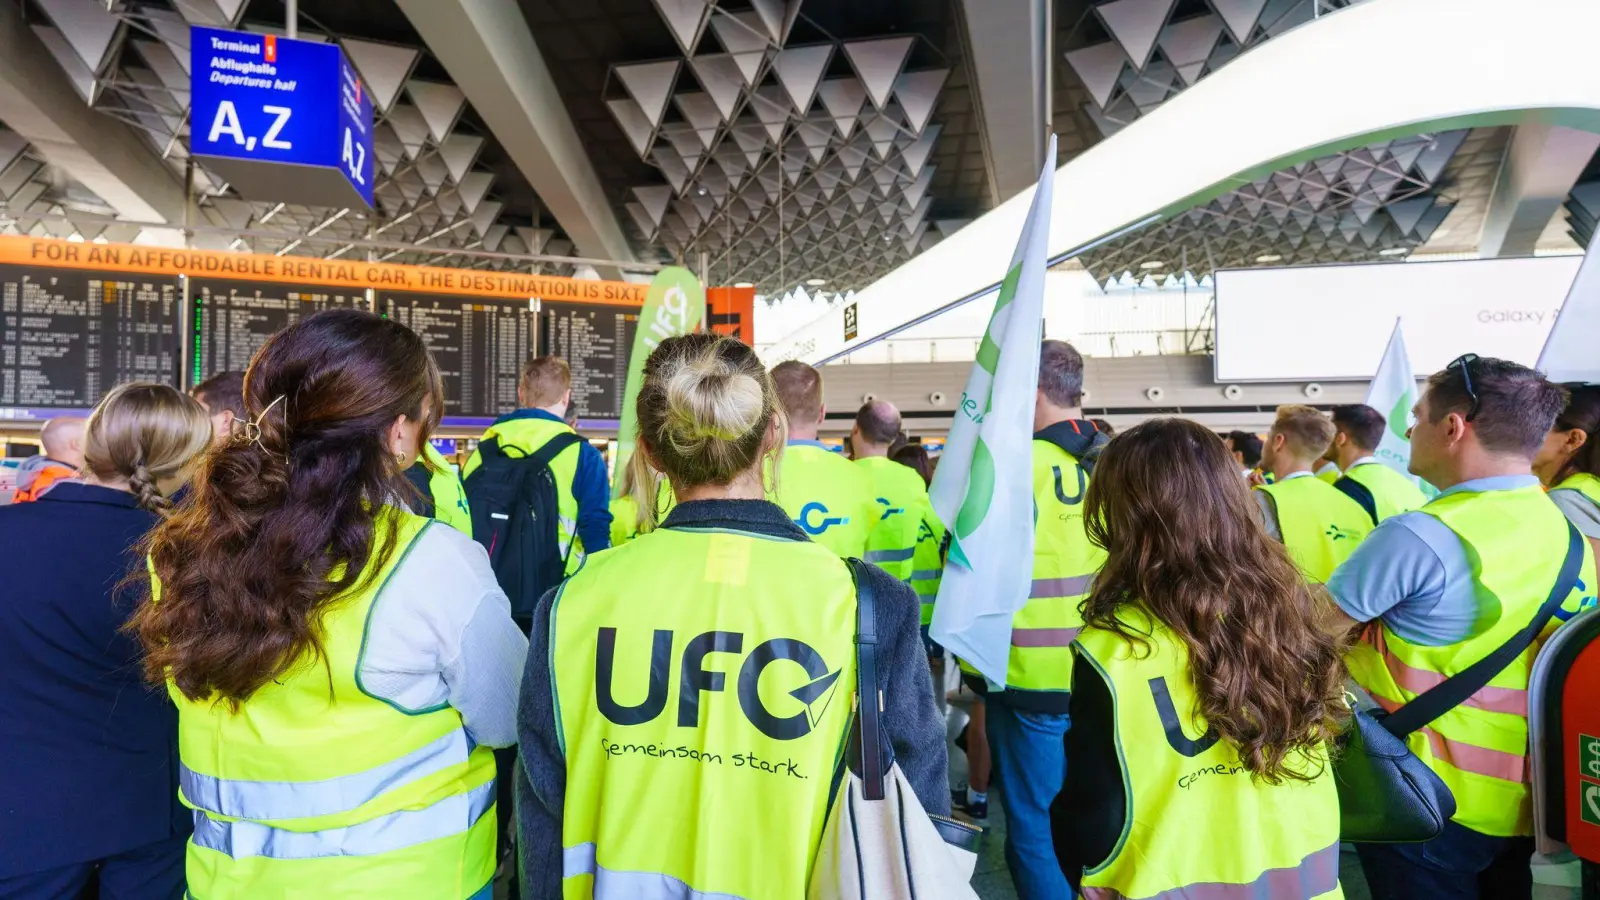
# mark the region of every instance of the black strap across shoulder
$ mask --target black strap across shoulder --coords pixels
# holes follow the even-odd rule
[[[865,800],[884,800],[886,769],[884,758],[877,671],[876,599],[865,562],[852,558],[848,562],[855,581],[858,607],[856,643],[858,668],[857,691],[858,704],[856,713],[859,741],[858,754]]]
[[[538,465],[548,466],[554,458],[566,449],[580,442],[582,438],[574,432],[561,432],[553,437],[528,458]]]
[[[1434,721],[1440,716],[1464,702],[1487,684],[1530,647],[1577,583],[1583,558],[1583,538],[1575,527],[1568,522],[1569,542],[1563,565],[1547,599],[1527,626],[1486,657],[1420,695],[1381,720],[1385,730],[1402,738]]]
[[[1347,475],[1345,475],[1333,482],[1333,486],[1360,505],[1370,518],[1374,526],[1379,525],[1379,517],[1376,504],[1376,500],[1371,490],[1367,486]]]

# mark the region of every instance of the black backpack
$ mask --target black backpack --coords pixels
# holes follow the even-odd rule
[[[573,432],[558,434],[529,456],[514,447],[509,455],[495,437],[478,444],[480,463],[465,480],[474,538],[486,548],[497,580],[509,599],[513,617],[527,632],[536,603],[545,592],[559,585],[564,578],[567,559],[561,548],[558,526],[559,492],[550,464],[556,456],[582,439]]]

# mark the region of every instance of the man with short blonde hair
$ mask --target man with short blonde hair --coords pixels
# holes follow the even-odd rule
[[[1288,405],[1278,408],[1277,417],[1263,445],[1262,470],[1273,476],[1273,483],[1255,485],[1266,531],[1282,542],[1309,581],[1325,583],[1339,563],[1348,557],[1373,526],[1370,519],[1357,502],[1314,475],[1314,469],[1332,442],[1337,431],[1332,421],[1316,408],[1302,405]]]
[[[522,366],[519,374],[518,391],[519,405],[524,408],[544,409],[559,405],[563,407],[563,415],[570,404],[571,370],[566,360],[555,356],[541,356],[528,359]]]

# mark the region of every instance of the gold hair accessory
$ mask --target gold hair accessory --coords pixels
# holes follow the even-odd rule
[[[252,421],[244,423],[242,436],[246,442],[253,442],[264,452],[268,452],[261,440],[261,423],[274,406],[285,399],[285,395],[279,395]]]

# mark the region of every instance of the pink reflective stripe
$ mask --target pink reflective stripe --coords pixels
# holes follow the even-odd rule
[[[1369,629],[1368,640],[1380,653],[1391,676],[1397,685],[1414,695],[1419,695],[1446,680],[1446,675],[1414,667],[1401,660],[1388,649],[1382,626]],[[1528,700],[1526,690],[1491,686],[1483,687],[1461,705],[1481,710],[1514,715],[1524,718],[1528,717]]]
[[[1079,628],[1014,628],[1012,632],[1011,644],[1015,647],[1030,648],[1053,647],[1068,647],[1080,632]]]
[[[1087,593],[1093,578],[1093,574],[1053,578],[1037,578],[1032,580],[1030,595],[1030,599],[1069,597]]]
[[[1525,783],[1527,778],[1527,756],[1499,751],[1447,738],[1431,728],[1425,727],[1419,730],[1428,740],[1435,758],[1459,770],[1514,783]],[[1373,698],[1387,711],[1392,712],[1404,705],[1374,694]]]
[[[1086,900],[1310,900],[1335,890],[1338,886],[1339,845],[1335,843],[1306,857],[1296,866],[1267,870],[1250,883],[1238,884],[1211,882],[1191,884],[1142,897],[1127,896],[1114,888],[1084,886],[1081,893]]]

